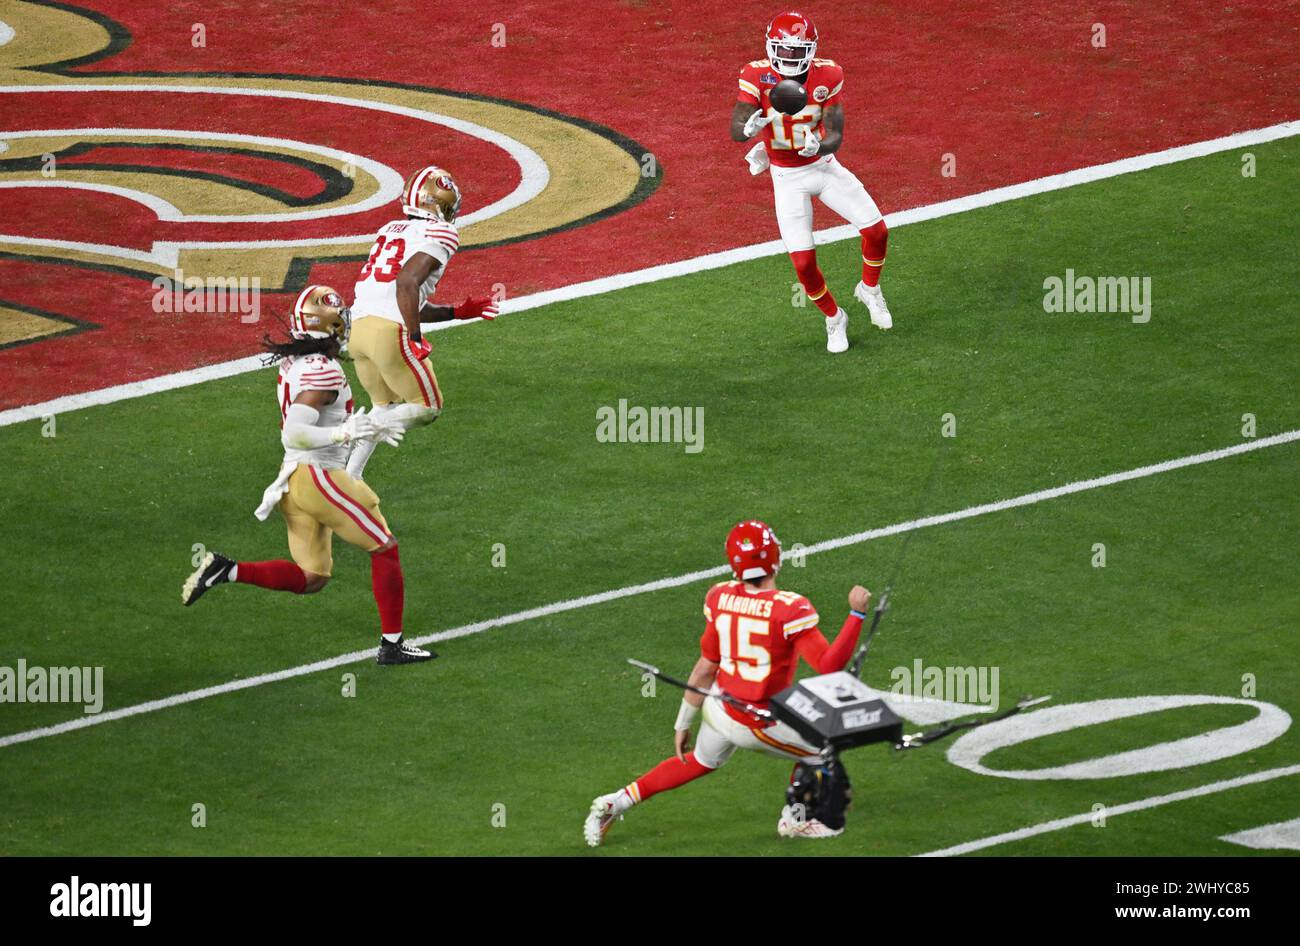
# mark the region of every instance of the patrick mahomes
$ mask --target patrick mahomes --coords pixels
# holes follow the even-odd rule
[[[600,846],[611,824],[636,804],[717,770],[740,748],[763,752],[795,763],[777,830],[780,837],[823,838],[842,834],[851,793],[848,777],[837,758],[824,759],[820,751],[783,722],[764,719],[721,699],[719,692],[758,710],[765,710],[771,697],[791,685],[800,656],[819,673],[833,673],[844,668],[857,644],[871,594],[864,586],[854,586],[848,594],[850,612],[833,644],[819,630],[819,615],[807,597],[777,588],[776,576],[780,567],[781,546],[769,525],[753,519],[733,526],[725,542],[727,561],[736,579],[713,585],[704,602],[705,629],[700,641],[700,654],[688,682],[712,696],[686,691],[674,727],[675,754],[623,788],[594,799],[583,827],[587,845]],[[694,749],[690,745],[692,723],[702,707],[703,720]]]
[[[844,117],[843,68],[830,59],[817,58],[818,30],[809,16],[793,10],[774,16],[766,31],[767,58],[750,62],[740,71],[738,98],[731,117],[731,137],[741,142],[762,136],[747,156],[753,175],[769,169],[780,234],[803,288],[826,317],[827,350],[835,354],[848,349],[847,313],[837,304],[818,266],[814,249],[812,197],[816,197],[861,232],[862,277],[853,294],[867,307],[872,323],[883,330],[893,325],[879,282],[886,252],[887,228],[879,208],[857,177],[834,157],[843,142]],[[794,115],[781,113],[770,101],[771,90],[784,79],[796,80],[806,91],[806,105]]]

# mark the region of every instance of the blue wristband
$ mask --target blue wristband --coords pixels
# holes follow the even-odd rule
[[[866,613],[851,609],[851,615],[863,619],[867,617]]]

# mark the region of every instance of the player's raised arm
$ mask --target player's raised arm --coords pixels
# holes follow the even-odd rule
[[[829,644],[819,629],[813,628],[798,635],[795,646],[801,657],[820,674],[842,670],[849,660],[857,644],[871,595],[865,587],[856,584],[851,590],[848,597],[851,610],[834,642]]]

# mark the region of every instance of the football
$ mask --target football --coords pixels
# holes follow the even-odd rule
[[[772,106],[777,110],[788,115],[794,115],[801,111],[807,104],[807,92],[803,85],[792,79],[785,79],[774,86],[769,96]]]

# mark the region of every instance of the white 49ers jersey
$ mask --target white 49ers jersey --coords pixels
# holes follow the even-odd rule
[[[278,381],[278,394],[282,425],[289,407],[304,391],[337,391],[337,397],[332,403],[320,408],[316,426],[328,429],[343,424],[353,411],[353,396],[344,371],[337,360],[323,355],[312,355],[285,359],[281,362]],[[284,462],[313,464],[326,469],[345,468],[350,447],[346,444],[338,444],[313,450],[286,449]]]
[[[367,260],[360,272],[355,288],[352,309],[354,319],[377,316],[405,324],[397,304],[396,281],[404,265],[417,253],[425,253],[440,263],[419,287],[419,307],[423,306],[432,294],[448,263],[458,248],[459,238],[455,225],[440,221],[408,218],[391,222],[379,229]]]

